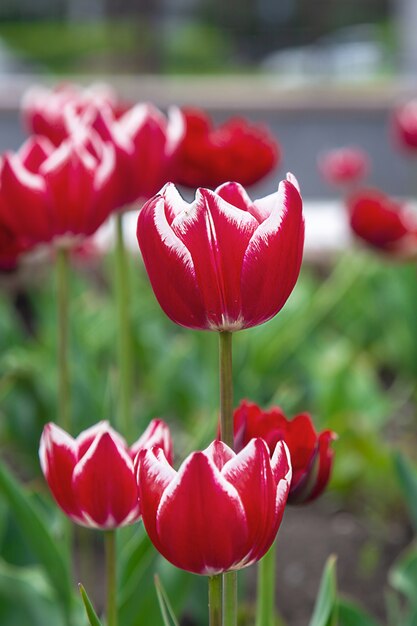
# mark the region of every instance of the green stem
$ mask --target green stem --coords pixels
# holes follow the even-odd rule
[[[120,429],[128,439],[133,436],[132,429],[132,416],[131,412],[132,390],[131,347],[131,341],[129,307],[129,270],[128,261],[123,234],[123,213],[117,213],[115,217],[116,221],[116,245],[115,249],[116,263],[116,283],[115,287],[117,304],[118,328],[118,355],[119,377],[119,397],[118,418]]]
[[[59,379],[58,388],[58,423],[62,428],[68,432],[70,431],[70,403],[69,380],[68,340],[69,332],[69,314],[68,310],[69,300],[69,250],[64,247],[57,248],[56,261],[57,290],[58,310],[58,375]]]
[[[116,561],[116,530],[109,530],[104,533],[106,560],[107,597],[107,626],[117,626],[118,622],[117,611],[117,584]]]
[[[210,577],[209,578],[208,582],[209,588],[209,626],[222,626],[222,575],[215,575]]]
[[[274,626],[276,622],[275,615],[276,615],[275,606],[275,581],[276,567],[275,563],[276,559],[276,543],[274,542],[269,550],[259,562],[258,567],[257,600],[256,617],[256,626]]]
[[[221,440],[233,449],[234,446],[233,419],[233,388],[232,365],[232,333],[228,332],[219,332],[219,356],[220,378],[220,424]],[[222,574],[223,582],[223,626],[236,626],[237,620],[237,576],[236,572],[230,572]]]
[[[223,626],[236,626],[237,622],[237,571],[234,571],[223,574]]]
[[[219,355],[220,377],[220,424],[221,440],[232,448],[234,447],[233,424],[233,390],[232,367],[232,332],[219,332]]]

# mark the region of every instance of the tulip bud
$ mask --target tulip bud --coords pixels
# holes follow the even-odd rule
[[[259,560],[267,551],[275,539],[283,514],[291,479],[291,468],[287,447],[279,442],[271,458],[265,442],[260,439],[254,439],[237,455],[223,442],[215,441],[205,451],[192,453],[183,463],[177,473],[171,466],[161,448],[155,448],[144,451],[137,457],[137,473],[143,521],[149,537],[157,549],[165,558],[178,567],[194,573],[211,576],[219,573],[243,568]]]
[[[328,151],[319,156],[318,163],[319,170],[326,182],[332,185],[343,187],[351,186],[366,177],[369,172],[370,166],[369,157],[362,149],[354,147],[346,147]]]
[[[288,447],[291,456],[292,472],[292,478],[288,502],[294,504],[308,502],[316,498],[324,491],[330,477],[333,460],[333,452],[330,447],[331,442],[337,437],[334,432],[327,430],[317,435],[310,417],[307,413],[298,415],[291,420],[287,419],[279,407],[274,407],[267,411],[263,411],[255,404],[243,400],[234,413],[235,449],[240,450],[254,437],[260,437],[268,444],[271,455],[279,441],[284,441]]]
[[[268,129],[261,125],[251,124],[243,118],[235,117],[215,128],[209,116],[199,109],[182,109],[185,122],[185,134],[179,149],[178,166],[175,182],[192,188],[203,187],[214,188],[223,183],[230,180],[236,181],[245,186],[253,185],[269,173],[278,165],[281,156],[279,146],[277,142]]]
[[[411,210],[404,204],[392,199],[378,190],[372,189],[359,191],[348,198],[347,203],[350,225],[355,235],[364,241],[370,246],[400,259],[409,259],[417,257],[417,214]]]
[[[103,529],[111,529],[133,523],[140,519],[140,506],[137,484],[134,471],[134,457],[148,446],[161,446],[168,459],[172,454],[172,445],[168,427],[162,420],[153,420],[141,438],[129,448],[124,439],[105,422],[101,422],[82,432],[75,440],[59,427],[52,423],[46,425],[42,434],[39,451],[41,467],[53,496],[60,507],[74,522],[85,526]]]
[[[160,193],[145,204],[138,218],[137,235],[144,261],[154,292],[164,312],[175,322],[188,328],[225,331],[234,331],[258,325],[272,318],[284,305],[295,285],[300,270],[304,238],[304,226],[301,196],[292,179],[281,182],[277,193],[252,202],[239,183],[226,183],[214,191],[199,188],[192,204],[185,203],[173,184],[168,184]]]

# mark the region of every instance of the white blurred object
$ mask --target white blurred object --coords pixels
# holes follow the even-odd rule
[[[348,248],[351,244],[350,230],[345,211],[341,201],[303,201],[306,228],[305,251],[304,258],[319,259]],[[133,210],[124,214],[123,219],[123,230],[127,249],[139,254],[139,250],[136,235],[136,227],[139,210]],[[100,228],[94,239],[100,249],[105,250],[113,247],[115,239],[114,219],[110,219],[107,223]]]

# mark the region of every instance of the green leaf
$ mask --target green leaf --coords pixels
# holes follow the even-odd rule
[[[173,610],[166,592],[158,576],[157,573],[154,577],[154,581],[159,604],[161,611],[162,617],[164,622],[164,626],[179,626],[178,620],[177,620]]]
[[[336,594],[337,590],[336,575],[336,557],[333,555],[328,558],[323,572],[317,597],[312,617],[308,626],[336,626],[337,612],[337,601]]]
[[[26,492],[5,466],[0,461],[0,491],[5,498],[13,513],[15,519],[26,541],[43,566],[48,577],[62,605],[63,610],[68,614],[71,610],[72,598],[72,588],[68,563],[63,556],[63,552],[49,530],[48,525]]]
[[[80,583],[78,586],[84,605],[87,616],[89,620],[90,626],[102,626],[102,625],[98,617],[83,585]]]
[[[409,601],[412,606],[417,607],[417,596],[416,592],[417,586],[417,546],[413,544],[411,547],[406,550],[394,564],[389,573],[388,579],[391,586],[397,591],[403,594]]]
[[[417,471],[403,454],[398,451],[394,456],[394,462],[400,486],[406,502],[415,531],[417,531]]]
[[[338,626],[381,626],[374,618],[370,616],[359,606],[353,602],[345,600],[339,600],[337,604],[338,612]]]
[[[2,611],[1,622],[3,626],[3,612],[9,613],[13,623],[29,623],[33,626],[45,626],[45,624],[54,624],[54,626],[64,626],[63,616],[56,604],[54,592],[45,576],[44,572],[38,566],[22,567],[14,566],[0,559],[0,603]]]

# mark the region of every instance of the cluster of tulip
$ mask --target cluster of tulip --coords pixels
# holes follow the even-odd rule
[[[111,531],[142,519],[147,533],[158,551],[171,563],[190,572],[211,577],[211,623],[232,626],[236,618],[234,583],[229,573],[252,564],[265,556],[275,540],[287,500],[294,504],[309,502],[321,494],[329,480],[333,458],[331,430],[317,434],[308,413],[288,420],[278,407],[265,412],[246,400],[233,412],[231,333],[267,322],[281,310],[296,284],[302,260],[304,229],[301,196],[296,179],[290,173],[274,194],[252,202],[243,186],[257,182],[277,164],[281,151],[265,129],[248,125],[243,119],[232,120],[215,129],[202,111],[171,109],[167,117],[149,104],[125,105],[107,88],[80,89],[65,85],[53,91],[35,88],[24,99],[23,114],[26,125],[34,134],[17,153],[5,153],[0,162],[0,263],[3,268],[15,267],[20,256],[42,243],[66,251],[80,240],[94,233],[110,214],[141,199],[146,201],[138,216],[137,237],[150,282],[161,307],[171,320],[187,328],[218,331],[220,339],[220,432],[206,450],[191,453],[175,471],[170,430],[162,420],[153,420],[143,435],[132,446],[106,422],[99,422],[74,439],[63,429],[68,423],[46,424],[41,438],[40,457],[42,470],[57,504],[76,524]],[[174,182],[191,187],[202,186],[191,205],[184,201],[174,186]],[[108,609],[108,626],[117,624],[114,606]],[[217,577],[223,576],[223,592]]]
[[[368,245],[377,250],[399,260],[412,260],[417,258],[417,214],[404,202],[392,198],[378,189],[361,186],[361,181],[368,176],[370,168],[370,159],[364,151],[357,147],[347,147],[329,151],[319,158],[318,167],[325,181],[330,184],[340,188],[346,197],[345,201],[351,229],[356,236]],[[417,100],[412,100],[398,107],[391,116],[390,130],[394,143],[409,157],[415,157],[417,146]]]

